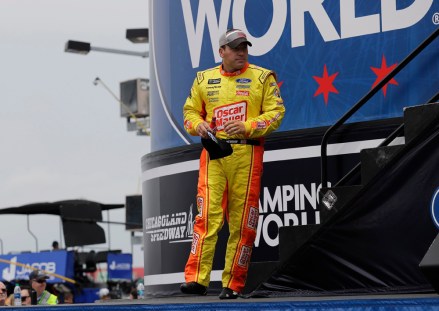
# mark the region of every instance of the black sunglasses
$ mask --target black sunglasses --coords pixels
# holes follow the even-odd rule
[[[42,284],[42,283],[46,283],[46,280],[44,279],[38,279],[40,280],[35,280],[36,282]]]
[[[7,291],[7,289],[5,288],[0,288],[0,293],[6,293]]]
[[[23,296],[21,297],[21,301],[25,302],[24,301],[27,299],[25,298],[30,298],[30,296]]]

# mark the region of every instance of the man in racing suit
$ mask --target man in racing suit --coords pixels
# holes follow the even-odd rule
[[[182,293],[205,295],[209,284],[214,252],[217,240],[217,234],[223,224],[224,218],[228,220],[230,236],[228,240],[222,282],[223,288],[219,299],[232,299],[237,297],[244,287],[253,245],[255,239],[259,215],[259,203],[260,181],[263,168],[263,137],[278,128],[284,115],[285,110],[274,72],[248,63],[248,48],[251,44],[241,30],[231,29],[221,36],[219,53],[223,60],[221,65],[198,73],[184,106],[184,123],[186,131],[192,135],[198,135],[205,139],[209,139],[208,132],[215,134],[217,139],[225,140],[230,143],[233,149],[233,154],[220,158],[213,157],[207,150],[203,148],[200,158],[197,201],[198,214],[195,218],[192,246],[185,269],[185,282],[181,286]]]

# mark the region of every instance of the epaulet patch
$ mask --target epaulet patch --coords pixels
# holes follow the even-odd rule
[[[198,84],[201,84],[204,80],[205,79],[205,75],[209,76],[209,72],[212,71],[218,70],[218,67],[212,67],[214,68],[210,68],[206,70],[197,72],[197,80]]]
[[[263,85],[268,76],[273,75],[275,79],[276,80],[277,80],[275,72],[270,70],[263,70],[262,74],[259,77],[260,82],[261,82]]]
[[[264,84],[268,76],[273,75],[277,81],[275,72],[264,68],[256,65],[250,65],[249,68],[250,68],[254,71],[259,71],[260,73],[259,78],[258,78],[261,84]]]
[[[204,79],[204,72],[200,71],[201,72],[197,72],[197,81],[199,85]]]

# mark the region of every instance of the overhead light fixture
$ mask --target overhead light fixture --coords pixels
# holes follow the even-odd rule
[[[65,45],[65,47],[64,51],[72,53],[83,54],[83,55],[87,54],[91,51],[96,51],[110,53],[128,55],[135,56],[139,56],[145,58],[149,56],[149,52],[148,51],[144,52],[139,52],[122,50],[106,48],[91,46],[91,44],[86,42],[82,42],[78,41],[68,40]]]
[[[149,41],[149,29],[147,28],[139,28],[137,29],[127,29],[126,32],[126,39],[134,43],[148,43]]]
[[[91,49],[91,47],[90,43],[77,41],[70,40],[66,42],[64,51],[66,52],[82,54],[88,54]]]

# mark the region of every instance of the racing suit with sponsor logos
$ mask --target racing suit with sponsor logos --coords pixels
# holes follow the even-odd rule
[[[225,217],[228,221],[230,234],[227,245],[224,270],[222,276],[222,285],[240,293],[245,284],[252,249],[256,234],[258,220],[260,183],[263,167],[263,137],[278,128],[284,115],[285,110],[275,75],[272,71],[247,63],[244,68],[234,73],[223,72],[221,65],[198,73],[183,109],[185,128],[190,135],[197,135],[197,126],[204,121],[210,123],[215,116],[216,137],[222,139],[234,139],[242,143],[232,144],[233,153],[223,158],[210,160],[208,152],[203,148],[200,158],[197,201],[198,214],[195,218],[193,237],[190,254],[185,269],[185,282],[196,282],[205,286],[209,284],[217,236]],[[224,123],[229,120],[240,120],[245,123],[246,135],[228,136],[224,131]],[[250,140],[255,144],[246,144]]]

